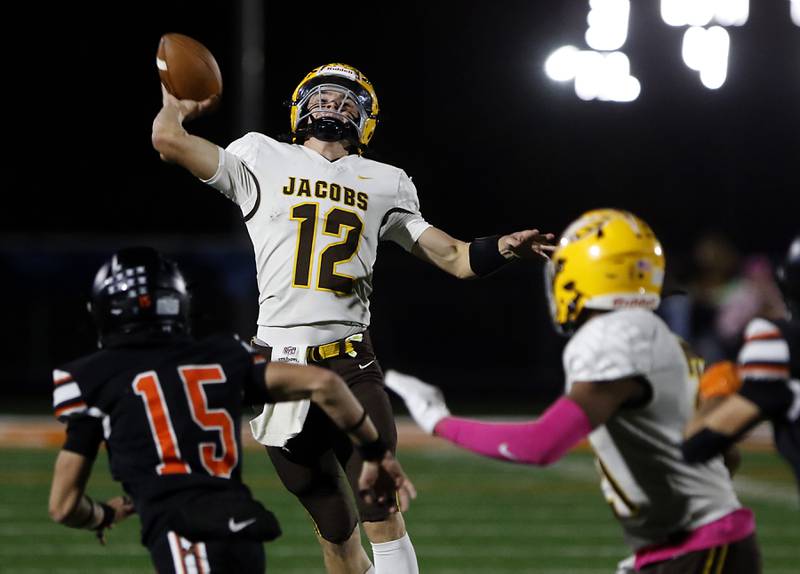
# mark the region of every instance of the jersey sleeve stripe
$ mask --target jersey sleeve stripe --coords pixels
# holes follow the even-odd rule
[[[782,338],[781,332],[777,331],[772,331],[768,332],[765,332],[752,335],[745,338],[746,343],[747,342],[764,340],[777,339]]]
[[[73,403],[68,403],[61,406],[55,409],[55,416],[60,419],[76,413],[87,411],[87,407],[86,403],[81,400],[78,401]]]
[[[744,365],[752,363],[769,363],[788,364],[790,357],[790,353],[788,344],[783,338],[778,339],[752,341],[744,344],[739,354],[738,362]]]
[[[790,371],[788,365],[781,365],[762,363],[752,363],[740,366],[740,373],[743,379],[772,379],[779,378],[784,379],[789,377]]]
[[[54,386],[58,386],[72,381],[72,375],[65,371],[55,369],[53,372],[53,376]]]
[[[55,407],[66,402],[71,402],[77,399],[81,398],[81,392],[77,382],[68,382],[70,383],[63,384],[55,388],[53,392],[53,406]]]
[[[755,318],[748,323],[744,335],[745,340],[764,338],[780,337],[780,329],[774,323],[762,318]]]
[[[260,185],[258,180],[248,166],[242,160],[242,165],[252,178],[256,188],[256,199],[254,205],[250,211],[244,216],[244,222],[249,221],[255,214],[259,208],[261,200],[261,192]]]

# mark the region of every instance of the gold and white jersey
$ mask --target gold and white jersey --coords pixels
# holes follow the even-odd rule
[[[623,527],[628,544],[637,549],[650,544],[663,543],[668,536],[676,536],[715,520],[740,507],[721,455],[704,464],[691,465],[683,461],[681,450],[684,428],[694,414],[701,367],[697,358],[690,356],[664,322],[652,312],[644,309],[626,309],[597,315],[582,326],[568,343],[563,356],[568,392],[576,382],[602,382],[637,376],[646,381],[650,392],[643,404],[624,407],[608,421],[590,434],[589,439],[597,458],[603,493]]]
[[[259,294],[259,327],[285,327],[339,324],[364,327],[370,325],[369,296],[372,290],[372,276],[379,240],[392,240],[409,251],[421,234],[430,226],[421,216],[416,188],[409,177],[399,168],[351,154],[332,162],[308,147],[279,142],[262,134],[250,132],[220,152],[219,166],[214,176],[207,182],[241,207],[255,253]]]

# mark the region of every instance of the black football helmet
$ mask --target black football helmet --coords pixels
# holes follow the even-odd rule
[[[777,270],[777,280],[787,306],[792,314],[793,319],[800,317],[800,235],[796,235],[791,243],[784,259]]]
[[[100,267],[95,277],[88,306],[98,332],[100,348],[147,340],[151,338],[167,338],[178,335],[188,334],[190,298],[184,277],[176,264],[151,247],[131,247],[119,251]]]

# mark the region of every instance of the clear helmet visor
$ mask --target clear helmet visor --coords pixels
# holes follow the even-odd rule
[[[356,130],[357,134],[361,137],[371,106],[371,98],[367,95],[357,93],[341,85],[330,83],[324,83],[302,90],[297,106],[300,111],[296,125],[301,126],[308,120],[316,120],[324,118],[330,118],[351,126]]]

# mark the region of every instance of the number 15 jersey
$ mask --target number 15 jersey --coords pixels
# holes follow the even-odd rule
[[[251,132],[221,151],[217,173],[207,182],[240,206],[254,248],[259,292],[259,325],[279,327],[333,323],[368,326],[373,267],[379,240],[392,240],[409,251],[421,234],[430,226],[421,215],[415,186],[401,169],[352,154],[331,162],[309,147],[279,142],[262,134]]]

